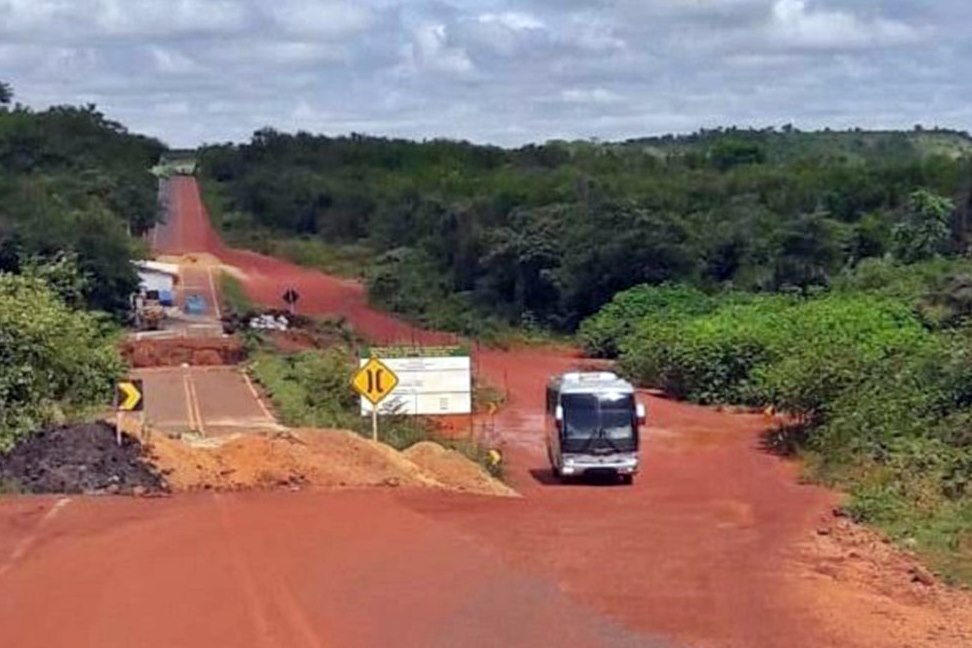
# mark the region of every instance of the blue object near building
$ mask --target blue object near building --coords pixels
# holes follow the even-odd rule
[[[185,302],[185,313],[193,315],[201,315],[205,313],[206,309],[204,298],[197,294],[187,295]]]
[[[166,307],[170,307],[174,306],[174,300],[172,291],[168,290],[159,290],[159,300],[161,305]]]

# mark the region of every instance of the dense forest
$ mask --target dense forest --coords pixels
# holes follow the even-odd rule
[[[221,226],[237,242],[285,238],[365,249],[373,261],[363,267],[374,302],[434,326],[479,332],[485,319],[570,331],[621,290],[643,283],[685,282],[707,289],[805,292],[829,285],[838,274],[867,258],[890,254],[908,261],[964,251],[968,248],[972,141],[966,134],[946,131],[802,133],[788,127],[781,130],[713,130],[682,137],[651,138],[620,143],[554,142],[511,150],[449,141],[408,142],[355,135],[336,138],[260,130],[248,144],[204,147],[200,156],[208,200]]]
[[[72,260],[77,269],[77,288],[86,306],[120,315],[128,306],[128,296],[138,284],[130,260],[140,252],[136,238],[152,226],[157,216],[157,181],[149,172],[165,148],[159,141],[128,133],[122,125],[109,120],[93,106],[60,106],[37,112],[21,105],[11,106],[12,90],[5,85],[0,96],[0,271],[18,272],[27,264],[37,264],[56,257]]]
[[[117,321],[128,311],[128,295],[137,288],[137,277],[130,260],[142,252],[137,236],[151,227],[157,216],[157,182],[149,172],[164,147],[157,141],[128,133],[122,126],[107,119],[93,107],[54,107],[40,112],[13,103],[13,90],[0,82],[0,453],[44,426],[109,402],[114,382],[125,369],[116,346]]]
[[[505,324],[574,332],[590,354],[618,359],[625,375],[679,398],[707,404],[747,405],[786,415],[765,440],[769,450],[801,454],[812,477],[849,490],[848,515],[880,526],[926,555],[946,575],[972,581],[972,370],[972,261],[968,260],[972,222],[972,140],[964,133],[920,129],[907,132],[800,132],[789,127],[759,131],[730,129],[612,143],[556,142],[510,150],[446,141],[412,142],[355,136],[334,138],[260,130],[247,145],[208,146],[201,155],[205,191],[218,223],[234,242],[262,246],[281,240],[295,260],[348,270],[355,258],[375,303],[432,325],[483,335]]]

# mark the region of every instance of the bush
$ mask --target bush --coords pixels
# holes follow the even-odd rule
[[[587,319],[581,324],[578,334],[586,353],[594,357],[609,358],[617,356],[620,350],[618,344],[630,335],[638,324],[648,317],[657,320],[697,316],[711,311],[717,303],[715,299],[691,287],[666,284],[659,286],[642,285],[619,293],[595,315]]]
[[[929,336],[907,306],[877,297],[830,296],[812,300],[778,296],[753,297],[748,303],[731,303],[699,317],[679,319],[644,318],[635,332],[622,345],[621,368],[639,381],[652,384],[678,397],[704,403],[773,404],[792,413],[810,417],[820,415],[828,401],[863,372],[867,364],[920,343]]]
[[[293,426],[351,428],[357,422],[351,411],[358,401],[349,385],[349,380],[355,365],[346,351],[335,348],[324,351],[307,351],[292,355],[283,356],[266,353],[258,353],[249,365],[250,370],[267,391],[284,423]]]
[[[114,383],[122,374],[123,364],[103,321],[91,314],[71,309],[40,279],[0,274],[0,373],[0,452],[8,450],[21,438],[33,431],[86,408],[110,402]]]
[[[884,297],[881,292],[901,289],[888,282],[868,294],[841,289],[838,293],[810,300],[755,296],[747,303],[728,304],[694,317],[644,317],[622,343],[621,368],[638,380],[651,383],[678,397],[704,403],[727,402],[757,405],[772,405],[801,419],[802,429],[796,439],[816,477],[848,489],[853,494],[846,510],[857,520],[880,525],[898,538],[913,538],[936,564],[953,575],[972,578],[972,559],[960,549],[972,539],[972,479],[972,330],[963,328],[936,332],[919,316],[917,290],[907,286],[908,299]],[[935,268],[930,284],[945,276]]]

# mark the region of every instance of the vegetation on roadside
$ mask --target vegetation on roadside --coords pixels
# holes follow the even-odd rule
[[[0,405],[0,452],[8,451],[21,439],[49,424],[58,423],[110,402],[114,382],[122,375],[123,363],[115,344],[114,326],[102,317],[73,308],[58,294],[56,277],[71,276],[72,272],[63,270],[70,264],[64,264],[59,273],[48,269],[46,279],[38,276],[0,273]],[[70,290],[83,292],[83,284]]]
[[[219,284],[219,292],[223,307],[224,312],[229,312],[241,314],[254,310],[254,305],[247,294],[242,284],[239,279],[228,272],[223,271],[220,275]]]
[[[337,138],[261,130],[246,144],[205,147],[199,154],[204,185],[220,204],[220,227],[230,235],[288,242],[297,237],[310,253],[305,262],[334,266],[328,246],[360,251],[372,302],[428,326],[485,336],[502,327],[549,329],[570,333],[618,292],[640,284],[680,283],[706,290],[730,288],[747,292],[808,291],[829,285],[849,266],[890,253],[910,263],[938,253],[961,252],[968,248],[972,138],[950,131],[802,133],[787,127],[781,130],[714,130],[691,135],[614,143],[552,142],[512,150],[447,141],[413,142],[355,135]]]
[[[324,350],[311,350],[293,354],[282,354],[265,351],[254,354],[249,363],[248,369],[270,398],[281,421],[290,427],[316,427],[352,430],[370,439],[372,433],[370,417],[360,415],[359,398],[350,386],[350,377],[357,366],[354,355],[346,347],[334,346]],[[438,438],[431,423],[419,417],[400,415],[381,416],[379,440],[401,451],[421,441],[432,440],[456,450],[490,470],[496,476],[498,468],[488,462],[487,449],[465,440],[455,441]]]
[[[129,308],[128,296],[137,288],[137,275],[130,261],[145,252],[137,238],[155,223],[157,216],[157,182],[148,171],[165,148],[159,141],[129,133],[122,125],[109,120],[93,106],[78,107],[60,106],[37,112],[19,104],[11,107],[0,101],[0,271],[19,273],[29,260],[49,260],[64,252],[74,254],[80,274],[88,278],[83,293],[84,305],[121,317]]]
[[[223,187],[215,183],[202,183],[202,197],[211,220],[226,242],[231,246],[290,261],[296,264],[316,269],[331,275],[360,279],[364,277],[371,260],[372,251],[366,246],[353,243],[330,243],[316,237],[287,235],[256,224],[246,214],[234,211]]]
[[[780,451],[801,453],[812,477],[848,490],[852,496],[846,508],[855,519],[878,525],[897,538],[916,545],[946,575],[972,582],[972,438],[968,431],[972,416],[972,327],[967,325],[972,306],[970,264],[963,260],[949,262],[938,259],[911,266],[890,260],[870,262],[842,278],[833,291],[816,295],[707,294],[677,286],[641,286],[622,293],[581,327],[581,338],[591,353],[619,354],[621,368],[632,378],[693,402],[770,406],[788,415],[791,425],[766,437]]]

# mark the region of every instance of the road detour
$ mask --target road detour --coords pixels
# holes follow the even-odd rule
[[[114,426],[100,422],[76,426],[64,426],[41,431],[0,459],[0,482],[5,490],[24,493],[153,494],[206,490],[240,490],[286,488],[333,489],[406,487],[429,488],[496,496],[516,496],[515,492],[465,456],[429,441],[403,453],[348,431],[307,429],[230,435],[210,438],[187,435],[179,439],[156,433],[141,441],[127,432],[122,435],[122,445],[117,445]]]

